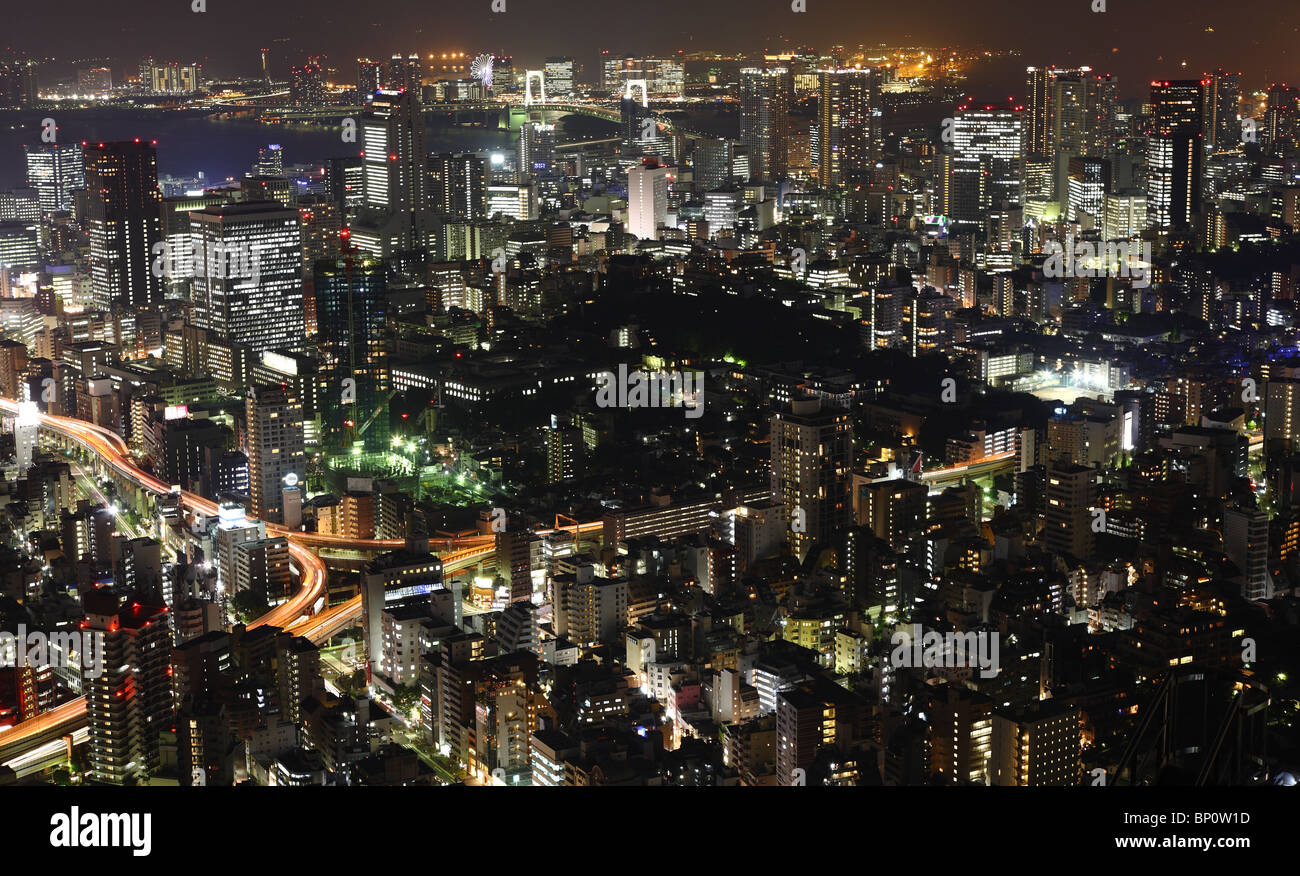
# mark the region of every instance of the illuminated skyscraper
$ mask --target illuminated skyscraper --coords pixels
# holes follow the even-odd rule
[[[267,200],[210,207],[189,214],[193,245],[194,323],[256,353],[302,344],[305,334],[302,282],[302,246],[298,211]]]
[[[570,57],[548,57],[545,61],[544,71],[546,91],[547,95],[559,98],[572,96],[575,92],[574,75],[574,59]]]
[[[381,90],[375,94],[360,124],[363,149],[363,186],[362,201],[353,230],[353,245],[375,256],[388,257],[401,253],[422,252],[427,244],[427,175],[424,124],[416,91]]]
[[[39,193],[40,209],[44,212],[69,211],[73,208],[72,192],[86,187],[82,150],[79,144],[49,144],[38,146],[25,146],[27,170],[27,185]]]
[[[471,153],[445,153],[432,156],[428,159],[429,177],[433,209],[441,216],[469,220],[482,219],[485,215],[488,180],[486,162],[478,155]]]
[[[1020,203],[1023,175],[1023,109],[1019,106],[1003,109],[987,106],[980,108],[962,106],[955,112],[953,126],[953,149],[949,211],[955,223],[978,224],[987,208],[1005,203]]]
[[[647,161],[628,170],[628,207],[629,211],[628,232],[639,238],[653,240],[658,239],[658,229],[666,221],[667,205],[667,168],[661,166],[651,158]]]
[[[384,331],[388,310],[385,270],[382,261],[349,254],[340,259],[317,262],[314,273],[317,308],[318,343],[322,356],[320,371],[320,404],[322,416],[322,445],[336,448],[362,436],[370,447],[381,448],[387,443],[388,429],[384,395],[389,383],[386,340]]]
[[[1240,88],[1240,73],[1228,72],[1219,67],[1208,79],[1209,87],[1206,103],[1205,135],[1210,151],[1224,151],[1236,147],[1242,140],[1239,112]]]
[[[318,106],[324,102],[324,78],[323,68],[317,59],[312,58],[300,66],[293,66],[290,71],[289,93],[291,105],[299,107],[311,107]]]
[[[157,184],[156,151],[153,144],[137,140],[83,145],[90,245],[89,257],[93,306],[107,312],[116,306],[133,308],[158,302],[162,298],[163,278],[152,270],[153,246],[161,239],[161,196]]]
[[[788,118],[791,87],[789,71],[784,67],[765,68],[743,68],[740,73],[740,141],[748,147],[752,174],[763,180],[780,179],[787,174],[789,152]]]
[[[1200,213],[1203,152],[1203,107],[1208,80],[1164,80],[1152,82],[1153,127],[1150,134],[1148,150],[1147,205],[1150,222],[1154,227],[1165,230],[1187,225]]]
[[[82,676],[89,730],[89,770],[94,782],[119,785],[141,781],[157,770],[161,764],[160,733],[170,728],[172,693],[168,671],[172,640],[164,608],[119,601],[119,597],[106,591],[93,590],[84,595],[84,630],[102,640],[102,656],[97,666],[82,666]]]
[[[530,176],[546,178],[553,174],[555,167],[555,125],[529,121],[521,126],[518,147],[518,172],[522,183],[525,176]]]
[[[304,425],[301,398],[286,384],[250,386],[246,400],[245,411],[247,428],[246,441],[249,464],[250,494],[252,517],[271,522],[284,522],[285,512],[283,495],[286,489],[298,488],[305,478]]]
[[[359,103],[368,102],[376,92],[385,87],[385,71],[383,62],[366,58],[359,58],[357,62],[357,99]]]
[[[424,67],[419,53],[412,53],[405,58],[399,53],[393,55],[389,63],[386,87],[394,91],[408,91],[418,93],[422,83]]]
[[[770,420],[770,474],[773,499],[784,504],[790,517],[789,541],[800,561],[815,544],[830,544],[834,533],[849,523],[852,512],[850,493],[852,454],[851,418],[847,412],[822,408],[820,400],[814,399],[795,399],[787,409],[774,412]]]
[[[847,188],[869,184],[871,168],[880,147],[881,125],[878,72],[866,69],[822,70],[819,75],[819,133],[818,182],[822,187],[839,186]]]
[[[1025,143],[1026,152],[1033,155],[1045,155],[1049,154],[1050,130],[1050,108],[1051,86],[1056,70],[1053,68],[1031,67],[1026,70],[1026,94]]]

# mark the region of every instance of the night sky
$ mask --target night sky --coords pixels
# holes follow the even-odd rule
[[[60,0],[54,3],[30,3],[4,22],[9,49],[71,62],[79,58],[109,58],[116,78],[135,66],[140,55],[202,61],[214,77],[257,71],[259,47],[270,46],[274,76],[309,53],[323,53],[346,71],[357,55],[454,50],[514,53],[518,65],[535,64],[549,54],[565,54],[591,65],[602,48],[617,53],[659,53],[679,50],[753,51],[799,45],[908,43],[1020,49],[1023,63],[1087,64],[1120,75],[1123,94],[1141,95],[1149,78],[1196,75],[1217,65],[1245,72],[1245,85],[1256,88],[1273,81],[1300,82],[1300,2],[1282,0],[1108,0],[1106,13],[1092,13],[1089,0],[959,2],[954,0],[898,4],[858,0],[807,0],[808,12],[791,13],[788,0],[659,0],[652,4],[566,0],[507,0],[506,14],[492,15],[489,0],[360,2],[356,0],[208,0],[205,14],[191,12],[191,0]]]

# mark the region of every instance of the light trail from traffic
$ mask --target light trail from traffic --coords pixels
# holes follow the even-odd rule
[[[325,596],[328,572],[324,560],[310,548],[324,546],[368,550],[391,550],[405,547],[405,539],[354,539],[326,534],[298,532],[278,524],[266,523],[267,533],[287,538],[291,558],[302,580],[295,595],[248,625],[250,629],[267,625],[280,627],[318,643],[326,641],[361,615],[360,596],[316,614],[317,603]],[[173,487],[137,466],[131,459],[130,450],[122,437],[107,429],[82,420],[43,413],[38,415],[40,426],[79,443],[117,473],[147,490],[160,495],[174,494]],[[48,734],[66,735],[82,728],[86,719],[85,699],[81,696],[0,733],[0,751],[27,744]],[[430,547],[441,545],[450,552],[440,556],[445,571],[461,568],[494,552],[495,536],[491,533],[456,538],[430,539]],[[189,491],[179,490],[182,506],[208,516],[217,516],[217,503]],[[590,532],[603,527],[599,520],[561,529]],[[18,402],[0,397],[0,411],[18,414]],[[538,535],[548,535],[553,529],[537,530]]]

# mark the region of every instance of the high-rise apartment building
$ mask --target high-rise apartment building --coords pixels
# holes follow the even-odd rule
[[[834,533],[850,521],[852,509],[850,499],[852,448],[851,418],[847,411],[822,407],[820,399],[795,399],[788,408],[771,414],[770,471],[772,497],[786,506],[790,520],[789,543],[801,561],[814,544],[829,544]]]
[[[879,95],[879,72],[869,69],[835,69],[819,71],[819,153],[817,166],[818,184],[824,187],[836,186],[849,188],[870,183],[871,171],[881,146],[881,109]]]
[[[165,616],[166,608],[122,601],[110,592],[97,590],[87,593],[83,601],[85,614],[83,629],[102,639],[102,665],[81,667],[90,737],[89,770],[94,781],[111,784],[131,784],[147,778],[160,767],[160,732],[170,729],[172,693],[168,671],[173,639]]]
[[[1046,502],[1044,544],[1049,551],[1082,560],[1090,558],[1094,544],[1093,513],[1096,491],[1096,471],[1092,468],[1067,462],[1054,461],[1048,465],[1046,475]]]
[[[789,124],[788,120],[791,86],[789,70],[785,67],[761,68],[748,67],[740,70],[740,140],[749,150],[751,174],[765,180],[780,179],[786,175],[789,157]]]
[[[286,385],[264,385],[249,387],[245,405],[246,427],[246,452],[249,462],[250,495],[252,515],[261,520],[280,523],[285,519],[284,494],[287,489],[296,489],[305,479],[304,426],[302,404],[296,393]]]

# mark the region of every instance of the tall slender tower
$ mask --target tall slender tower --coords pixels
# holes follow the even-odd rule
[[[740,71],[740,140],[749,148],[751,173],[764,181],[783,178],[787,172],[789,151],[788,118],[791,87],[789,71],[786,67],[746,68]]]
[[[818,184],[824,187],[835,186],[850,187],[869,183],[872,165],[878,155],[881,133],[878,74],[871,69],[837,69],[820,71],[819,94],[820,137],[819,141]]]
[[[302,401],[288,384],[251,386],[246,399],[246,452],[249,462],[250,495],[252,515],[264,521],[283,523],[285,514],[283,498],[285,488],[296,488],[305,478],[304,427]]]
[[[92,144],[83,143],[90,246],[89,259],[94,307],[104,311],[124,307],[133,308],[158,302],[163,298],[163,278],[152,270],[154,247],[161,239],[161,196],[157,184],[156,151],[154,143],[137,140]]]
[[[172,695],[168,672],[172,638],[165,614],[166,608],[119,601],[117,595],[97,590],[85,594],[83,629],[102,641],[100,661],[82,666],[82,672],[90,739],[90,772],[95,781],[110,784],[125,784],[145,779],[160,766],[159,732],[170,727]]]
[[[770,423],[770,476],[773,499],[785,505],[790,518],[789,541],[800,561],[816,543],[830,544],[837,530],[848,525],[852,514],[850,495],[852,449],[852,430],[848,412],[822,408],[820,400],[813,399],[795,399],[788,408],[772,413]]]
[[[320,401],[324,444],[335,447],[350,443],[360,436],[375,450],[386,445],[389,429],[383,406],[389,378],[384,330],[388,311],[385,267],[380,260],[362,257],[349,252],[342,259],[317,261],[314,272],[317,307],[318,342],[322,355],[320,370]]]
[[[1204,130],[1203,111],[1208,80],[1164,80],[1151,83],[1151,102],[1153,106],[1153,125],[1149,139],[1147,194],[1148,216],[1151,226],[1166,230],[1189,224],[1200,212]]]

